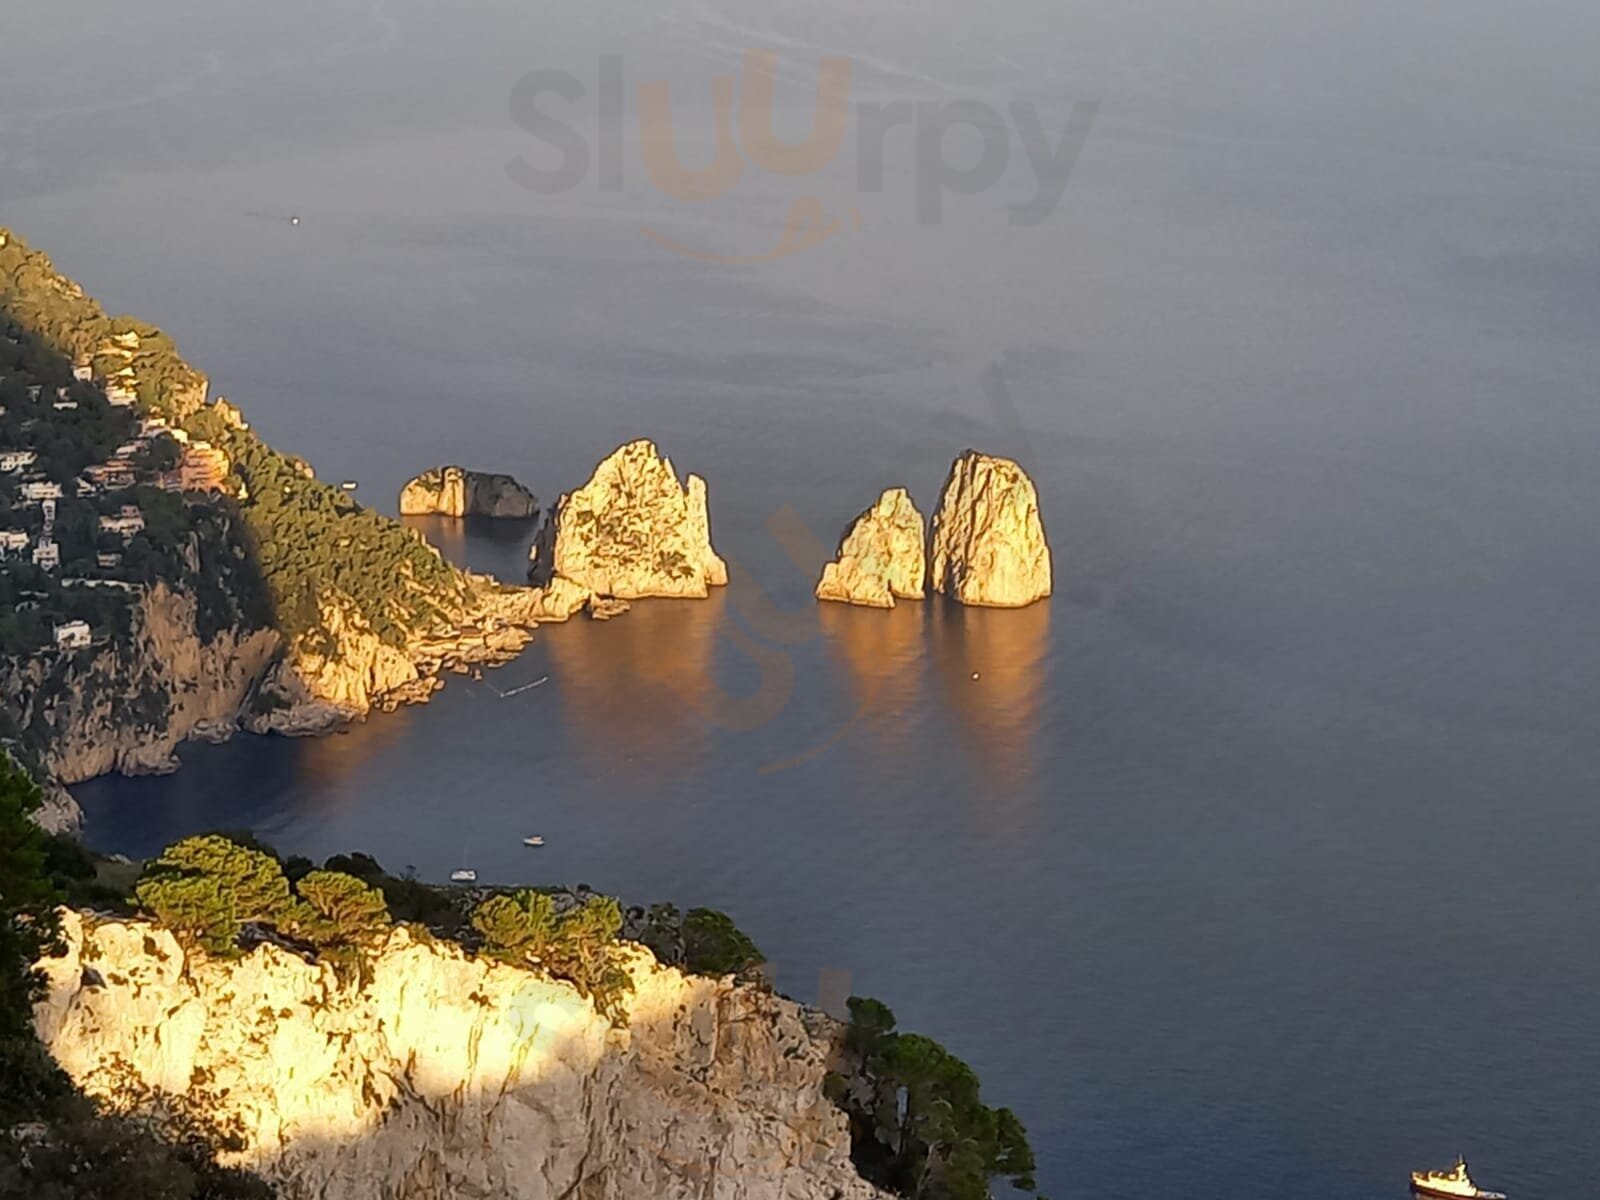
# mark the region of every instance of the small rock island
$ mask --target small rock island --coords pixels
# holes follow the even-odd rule
[[[1022,607],[1049,596],[1052,590],[1051,556],[1041,520],[1035,486],[1020,466],[1010,459],[986,455],[969,449],[954,460],[932,522],[931,571],[934,589],[970,606]]]
[[[903,486],[885,490],[875,504],[856,518],[840,542],[835,560],[826,564],[815,590],[816,598],[881,608],[895,608],[896,599],[922,599],[925,594],[926,568],[926,540],[924,519]]]
[[[584,486],[559,498],[530,554],[530,578],[554,591],[571,585],[588,594],[625,600],[653,597],[705,598],[710,588],[728,583],[727,566],[711,545],[705,480],[691,473],[681,484],[669,459],[662,456],[652,441],[639,439],[623,445],[602,461]]]
[[[470,471],[454,464],[425,471],[407,482],[400,492],[399,509],[401,515],[439,515],[453,517],[479,516],[510,519],[535,518],[539,512],[538,500],[530,491],[510,475]]]

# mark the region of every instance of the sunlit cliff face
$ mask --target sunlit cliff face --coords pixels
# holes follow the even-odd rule
[[[662,968],[641,948],[628,963],[636,988],[625,1027],[615,1027],[572,987],[536,973],[470,958],[452,944],[425,944],[399,929],[373,960],[366,986],[340,985],[331,969],[265,945],[233,961],[188,961],[167,931],[138,922],[96,924],[69,912],[64,956],[44,963],[50,990],[36,1012],[39,1034],[68,1073],[87,1091],[128,1107],[149,1107],[162,1095],[241,1135],[244,1148],[232,1157],[276,1183],[284,1196],[350,1200],[584,1196],[610,1200],[716,1195],[736,1200],[876,1197],[853,1173],[844,1117],[820,1095],[834,1027],[780,997]]]

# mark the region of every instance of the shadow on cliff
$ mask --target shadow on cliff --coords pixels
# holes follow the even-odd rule
[[[81,920],[68,913],[68,953],[44,964],[51,987],[39,1010],[40,1034],[69,1073],[90,1089],[147,1108],[171,1096],[218,1128],[245,1128],[250,1145],[238,1161],[278,1184],[286,1200],[336,1194],[347,1200],[582,1197],[586,1200],[771,1199],[868,1200],[876,1194],[854,1172],[846,1116],[823,1096],[824,1073],[834,1065],[836,1027],[761,988],[655,968],[648,956],[636,957],[628,1027],[616,1029],[569,985],[533,972],[478,959],[398,930],[378,954],[362,988],[331,986],[326,971],[276,946],[260,946],[233,961],[188,963],[167,931],[136,922],[98,922],[87,935]]]

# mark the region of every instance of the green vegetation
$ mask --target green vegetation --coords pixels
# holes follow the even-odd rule
[[[0,1128],[17,1127],[0,1141],[0,1195],[55,1200],[262,1200],[273,1194],[263,1181],[216,1164],[212,1147],[220,1143],[213,1132],[190,1120],[155,1122],[115,1115],[78,1093],[33,1036],[31,1007],[42,983],[34,964],[56,948],[55,907],[60,898],[50,876],[59,872],[83,886],[96,874],[92,858],[57,839],[47,839],[27,817],[40,804],[40,789],[14,764],[0,755]]]
[[[45,837],[29,818],[43,800],[37,785],[8,758],[0,754],[0,1078],[20,1086],[21,1095],[0,1095],[0,1119],[26,1119],[17,1106],[37,1102],[49,1089],[48,1080],[30,1068],[37,1055],[31,1020],[31,1006],[40,993],[41,979],[33,965],[57,944],[56,893],[46,874]]]
[[[392,923],[382,892],[352,875],[326,869],[310,871],[294,885],[301,901],[288,923],[292,934],[310,943],[321,957],[330,961],[347,976],[359,973],[366,956],[379,946],[392,928]]]
[[[48,258],[5,229],[0,229],[0,306],[53,351],[70,361],[90,360],[100,374],[110,374],[128,365],[134,369],[138,399],[143,409],[178,424],[203,403],[206,380],[179,356],[171,339],[154,327],[127,317],[108,317],[95,301],[58,273]],[[118,338],[128,343],[126,358],[113,348]]]
[[[694,908],[686,915],[683,925],[684,947],[684,964],[691,972],[710,975],[747,974],[764,964],[764,957],[751,939],[738,929],[726,914],[706,908]]]
[[[592,998],[597,1009],[619,1023],[624,1017],[626,998],[633,986],[631,977],[617,959],[616,950],[622,923],[621,908],[613,898],[594,896],[562,912],[551,895],[526,888],[485,899],[473,912],[472,926],[482,939],[483,953],[516,965],[538,967],[575,985],[585,995]]]
[[[288,883],[276,858],[219,835],[184,838],[150,863],[135,890],[138,902],[189,947],[201,949],[216,957],[235,954],[242,922],[276,923],[292,915],[293,906]]]
[[[746,981],[757,981],[766,959],[752,940],[740,930],[726,914],[707,908],[694,908],[685,915],[669,902],[652,905],[646,912],[634,911],[635,936],[662,962],[695,974],[718,976],[733,974]]]
[[[1035,1191],[1034,1160],[1023,1124],[1009,1108],[990,1108],[981,1102],[978,1078],[969,1066],[929,1037],[896,1032],[893,1012],[876,1000],[852,996],[846,1044],[854,1069],[851,1075],[830,1075],[828,1094],[850,1116],[853,1160],[864,1178],[909,1200],[990,1200],[992,1179],[1003,1178],[1020,1191]]]
[[[314,478],[300,462],[276,451],[213,408],[191,418],[187,429],[226,452],[246,492],[239,508],[252,534],[257,564],[269,587],[279,632],[309,651],[326,653],[334,647],[323,609],[338,597],[385,643],[400,648],[415,634],[457,614],[468,600],[466,581],[419,534],[354,502],[347,494]]]

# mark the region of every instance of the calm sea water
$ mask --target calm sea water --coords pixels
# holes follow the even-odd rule
[[[82,785],[92,845],[141,855],[197,829],[248,826],[294,854],[362,849],[433,880],[466,863],[495,882],[560,881],[729,910],[778,964],[780,986],[805,999],[831,968],[967,1058],[1033,1131],[1044,1189],[1056,1197],[1403,1195],[1407,1171],[1466,1152],[1484,1181],[1521,1197],[1586,1196],[1600,1171],[1596,944],[1600,678],[1595,544],[1600,213],[1594,23],[1560,0],[1518,8],[1466,0],[1440,22],[1423,5],[1043,4],[897,9],[878,4],[571,6],[280,3],[257,12],[157,0],[134,22],[90,0],[17,15],[8,35],[30,48],[0,82],[2,215],[109,305],[161,323],[270,439],[388,512],[405,477],[440,461],[513,472],[549,501],[620,441],[643,434],[709,481],[713,534],[736,579],[710,602],[644,602],[619,621],[547,628],[517,663],[339,737],[190,748],[177,776]],[[1014,230],[1004,214],[1033,191],[1016,141],[1003,179],[918,224],[916,165],[901,142],[879,192],[860,192],[852,150],[804,183],[752,171],[724,201],[685,207],[651,186],[629,141],[623,190],[531,196],[503,168],[536,146],[507,116],[514,80],[552,65],[585,82],[591,136],[598,53],[623,55],[629,80],[670,79],[684,101],[685,161],[709,162],[708,81],[753,45],[782,49],[785,136],[806,131],[805,79],[822,51],[852,55],[858,99],[1031,101],[1053,139],[1075,99],[1099,99],[1101,113],[1054,218]],[[948,460],[967,445],[1019,456],[1035,475],[1056,557],[1057,596],[1022,613],[911,604],[888,614],[814,605],[809,586],[843,524],[892,483],[931,507]],[[768,248],[797,194],[863,213],[862,229],[762,268],[672,256],[642,226],[727,255]],[[529,530],[434,523],[424,528],[454,560],[519,577]],[[993,361],[1011,404],[988,400],[978,376]]]

